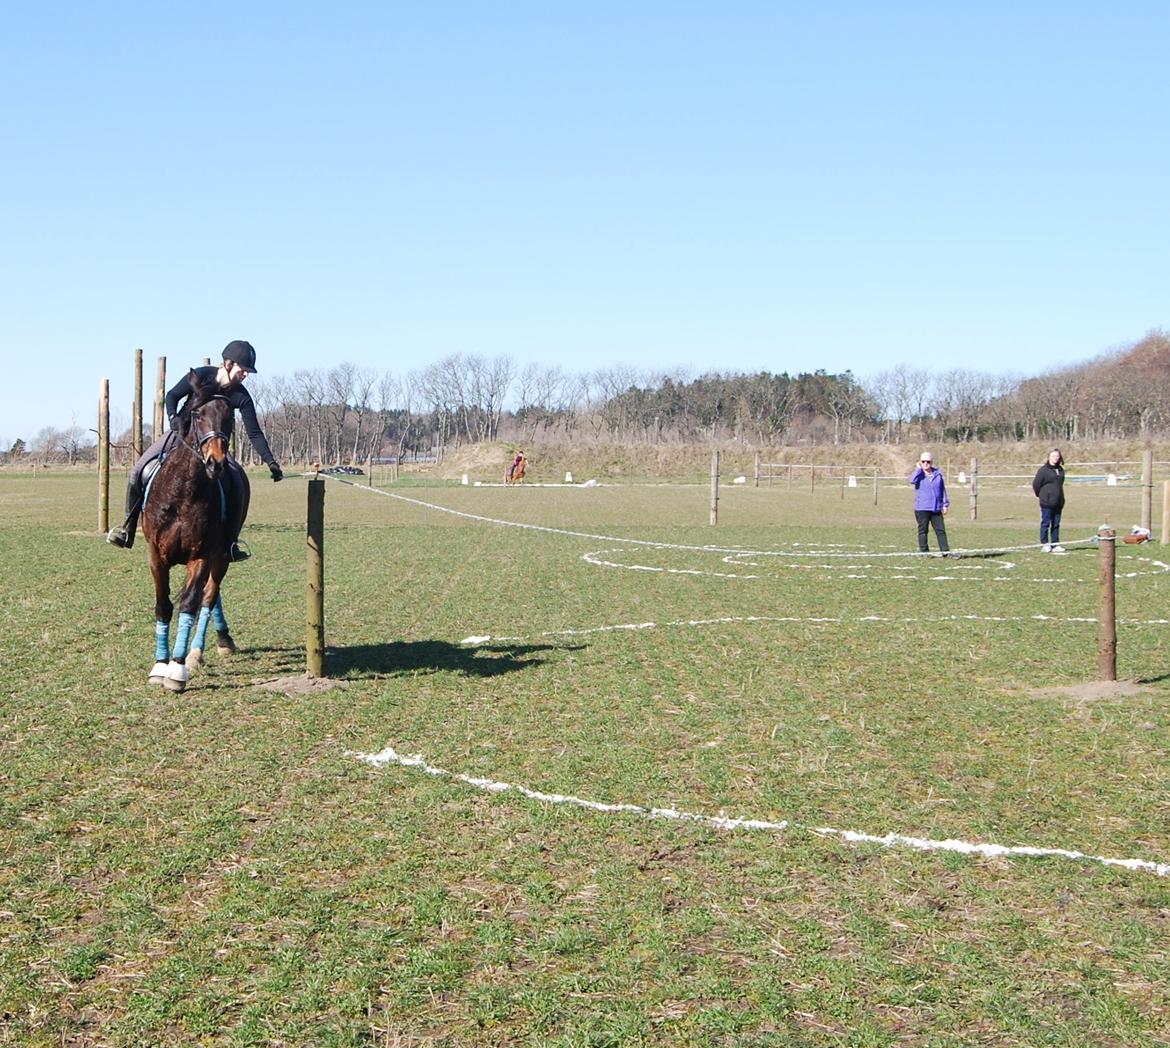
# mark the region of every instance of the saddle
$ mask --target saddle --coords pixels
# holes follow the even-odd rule
[[[147,463],[142,470],[143,488],[142,508],[145,509],[151,493],[153,482],[163,463],[173,450],[173,445],[167,445],[159,456]],[[220,496],[220,521],[226,521],[229,517],[229,511],[233,511],[238,508],[236,504],[240,497],[235,485],[229,482],[225,483],[222,476],[215,482]]]

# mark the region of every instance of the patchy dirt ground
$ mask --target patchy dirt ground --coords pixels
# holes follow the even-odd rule
[[[1096,681],[1073,685],[1047,687],[1028,690],[1027,695],[1035,697],[1061,697],[1087,702],[1149,694],[1153,692],[1152,688],[1137,681]]]
[[[321,678],[310,677],[306,674],[257,681],[255,686],[265,690],[278,691],[293,696],[315,694],[335,688],[347,688],[346,682],[325,677]]]

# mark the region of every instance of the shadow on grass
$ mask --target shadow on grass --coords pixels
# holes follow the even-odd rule
[[[326,668],[330,676],[343,677],[379,676],[409,673],[449,671],[471,676],[492,677],[541,665],[545,659],[529,657],[538,652],[550,650],[571,650],[558,645],[540,644],[484,646],[471,647],[435,640],[422,640],[411,642],[392,642],[384,644],[326,647]]]

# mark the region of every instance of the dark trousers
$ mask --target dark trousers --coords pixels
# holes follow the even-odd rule
[[[1040,539],[1041,544],[1058,544],[1061,518],[1061,509],[1042,505],[1041,510]]]
[[[927,534],[929,526],[933,527],[940,551],[947,552],[949,548],[944,523],[943,513],[923,510],[915,510],[915,517],[917,522],[918,546],[920,552],[928,552]]]

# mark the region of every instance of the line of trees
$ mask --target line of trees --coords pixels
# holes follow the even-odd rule
[[[874,375],[865,385],[887,430],[881,439],[898,441],[910,430],[933,441],[1056,439],[1061,440],[1097,440],[1147,438],[1170,433],[1170,336],[1157,329],[1132,346],[1112,351],[1090,361],[1027,378],[1011,374],[999,375],[957,368],[936,373],[902,366]]]
[[[1084,363],[1028,378],[957,368],[936,371],[902,365],[859,380],[851,372],[733,373],[642,372],[626,365],[577,374],[533,364],[519,370],[510,358],[456,354],[401,376],[343,362],[330,368],[256,377],[249,385],[274,452],[281,461],[339,463],[376,457],[420,455],[475,442],[502,440],[528,444],[539,439],[601,442],[740,442],[761,447],[800,443],[1005,440],[1040,439],[1065,440],[1122,439],[1170,434],[1170,335],[1154,330],[1137,344]],[[65,430],[43,429],[29,445],[18,439],[0,459],[71,463],[94,459],[93,435],[75,425]],[[117,457],[126,460],[131,441],[128,431],[115,439]]]

